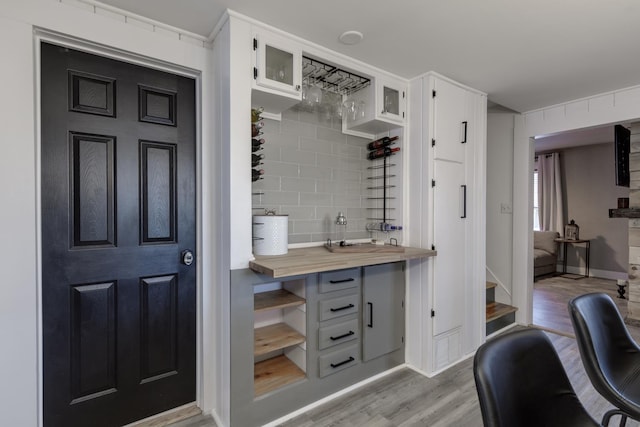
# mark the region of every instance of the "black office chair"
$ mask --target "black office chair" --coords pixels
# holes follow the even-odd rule
[[[474,360],[474,374],[484,426],[489,427],[576,427],[601,426],[587,412],[575,394],[559,358],[551,342],[544,332],[534,329],[527,329],[499,336],[485,343],[477,350]]]
[[[604,414],[602,425],[607,426],[612,416],[621,415],[620,426],[625,426],[627,417],[640,421],[640,348],[630,335],[614,302],[608,295],[601,293],[593,293],[577,297],[569,302],[568,307],[583,364],[593,386],[603,397],[616,407]]]

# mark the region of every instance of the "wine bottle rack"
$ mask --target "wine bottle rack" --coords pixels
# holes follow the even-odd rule
[[[366,220],[376,222],[367,224],[367,231],[387,232],[400,230],[401,227],[389,223],[397,219],[390,216],[396,208],[391,206],[389,202],[397,199],[389,193],[397,186],[390,181],[397,176],[391,171],[397,165],[389,160],[394,155],[396,151],[390,151],[386,145],[387,154],[380,158],[369,160],[383,162],[366,168],[371,172],[371,176],[367,177],[370,182],[366,189],[375,193],[366,198],[371,201],[376,201],[377,206],[373,206],[366,208],[371,212]],[[390,144],[395,144],[396,137]]]
[[[257,169],[263,164],[261,161],[265,156],[259,152],[263,149],[264,140],[261,137],[263,133],[261,129],[265,125],[262,121],[262,109],[251,109],[251,115],[252,149],[251,148],[252,156],[250,161],[252,177],[252,182],[255,182],[262,178],[261,174],[265,174],[263,169]]]

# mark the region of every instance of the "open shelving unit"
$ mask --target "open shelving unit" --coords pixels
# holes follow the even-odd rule
[[[305,343],[306,337],[291,326],[284,322],[281,322],[261,327],[254,328],[254,359],[272,353],[276,356],[254,362],[254,396],[258,397],[289,384],[305,379],[307,374],[284,354],[278,353],[289,348]],[[254,313],[262,313],[274,310],[281,310],[299,307],[306,303],[305,299],[285,289],[254,293]]]
[[[259,356],[305,342],[305,336],[299,333],[285,323],[278,323],[275,324],[255,329],[254,334],[254,356]]]
[[[271,310],[297,306],[305,304],[306,300],[284,289],[276,290],[254,294],[254,312],[261,312]]]

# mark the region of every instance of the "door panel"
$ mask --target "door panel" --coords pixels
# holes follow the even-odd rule
[[[434,261],[434,296],[433,307],[436,313],[433,320],[434,336],[461,326],[464,316],[464,295],[466,262],[465,257],[465,228],[464,209],[461,198],[461,187],[465,182],[464,166],[460,163],[437,160],[434,163],[434,175],[436,183],[434,191],[434,243],[438,254]]]
[[[434,155],[436,160],[447,160],[459,162],[464,162],[465,158],[465,141],[467,114],[467,101],[468,93],[463,89],[444,80],[438,80],[435,82],[436,96],[435,101],[434,136],[436,143],[434,147]]]
[[[181,264],[181,251],[195,248],[195,89],[194,80],[44,43],[42,51],[42,259],[44,426],[113,426],[126,424],[195,400],[196,267]]]
[[[404,331],[404,312],[403,303],[405,291],[404,278],[404,273],[402,269],[402,263],[390,263],[363,267],[363,285],[362,289],[363,295],[363,361],[367,361],[396,350],[402,347]]]

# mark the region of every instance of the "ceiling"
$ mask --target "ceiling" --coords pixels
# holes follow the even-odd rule
[[[640,56],[636,50],[640,37],[640,3],[636,0],[548,0],[526,1],[500,0],[324,0],[320,1],[280,0],[102,0],[102,2],[206,37],[210,36],[226,7],[333,50],[353,57],[405,78],[411,78],[428,71],[435,71],[487,93],[491,101],[519,112],[524,112],[595,94],[640,84]],[[349,46],[338,43],[338,36],[346,30],[356,30],[364,33],[364,40],[356,45]]]

